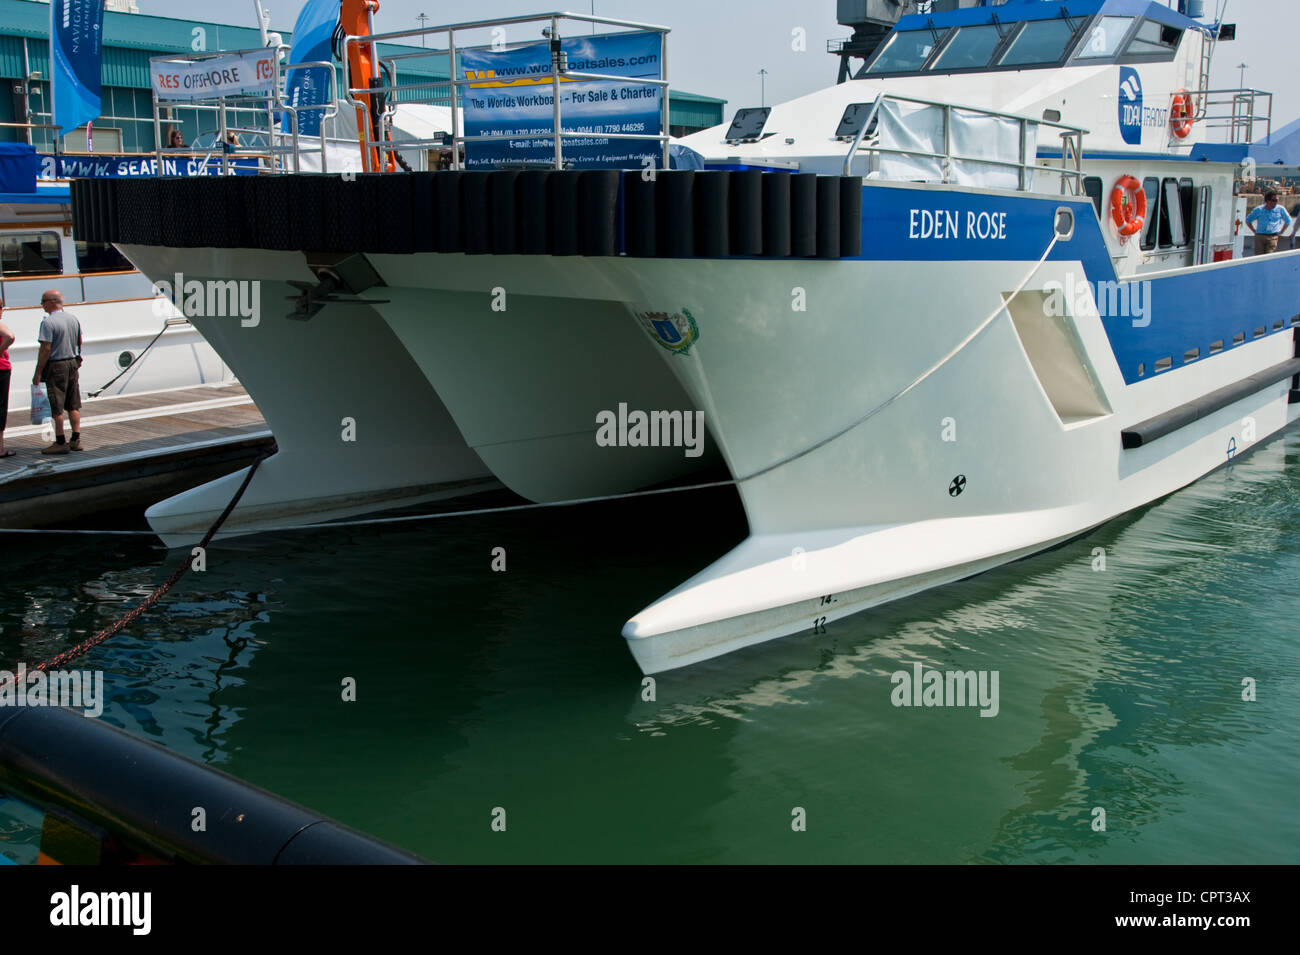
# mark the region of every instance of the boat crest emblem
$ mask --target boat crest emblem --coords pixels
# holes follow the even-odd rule
[[[700,335],[696,320],[687,309],[683,308],[680,313],[653,312],[637,313],[637,317],[648,332],[658,343],[669,351],[678,354],[687,354]]]

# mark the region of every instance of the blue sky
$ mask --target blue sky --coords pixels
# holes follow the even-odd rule
[[[669,77],[674,87],[729,99],[728,112],[740,106],[759,105],[761,69],[766,69],[767,103],[789,99],[834,82],[838,59],[825,52],[827,39],[847,36],[850,31],[835,22],[835,0],[594,0],[596,14],[670,27]],[[1300,50],[1300,0],[1228,0],[1225,20],[1238,23],[1238,41],[1219,45],[1213,76],[1214,88],[1236,88],[1241,77],[1237,64],[1247,62],[1246,84],[1276,93],[1274,115],[1277,126],[1300,116]],[[389,31],[418,27],[417,14],[427,13],[431,25],[541,12],[558,9],[590,13],[593,0],[477,0],[473,3],[440,3],[435,0],[382,0],[376,28]],[[137,0],[142,13],[253,25],[253,0],[237,0],[217,6],[209,0]],[[303,4],[302,0],[262,0],[275,28],[290,29]],[[516,28],[506,35],[509,42],[535,37],[535,29]],[[805,30],[806,50],[792,50],[792,30]],[[1224,0],[1206,0],[1212,10]]]

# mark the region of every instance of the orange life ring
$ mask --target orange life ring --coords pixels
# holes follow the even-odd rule
[[[1170,119],[1173,134],[1178,138],[1183,139],[1190,135],[1193,129],[1194,121],[1194,112],[1190,94],[1185,89],[1181,89],[1174,95],[1171,108]]]
[[[1121,236],[1127,238],[1139,232],[1142,228],[1147,212],[1147,199],[1141,183],[1134,176],[1124,175],[1117,182],[1111,194],[1111,211],[1113,220]],[[1135,191],[1131,205],[1128,195],[1129,190]]]

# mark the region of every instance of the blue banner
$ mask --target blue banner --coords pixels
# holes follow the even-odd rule
[[[54,124],[61,127],[63,136],[101,115],[102,69],[102,44],[104,0],[53,0],[51,6],[50,52]]]
[[[543,42],[501,50],[470,48],[459,53],[461,77],[476,81],[464,91],[464,135],[513,135],[546,137],[466,144],[466,165],[472,168],[521,163],[548,164],[554,161],[553,83],[549,42]],[[601,133],[643,133],[654,136],[661,133],[662,90],[659,86],[615,81],[585,81],[560,76],[561,130],[592,135],[562,139],[562,158],[576,168],[640,168],[648,157],[661,166],[662,147],[656,140],[605,139]],[[654,31],[568,38],[561,42],[570,71],[659,80],[662,74],[660,35]]]
[[[332,39],[339,22],[341,4],[336,0],[309,0],[300,13],[295,24],[289,62],[296,63],[333,60]],[[323,109],[304,109],[304,107],[329,105],[333,96],[330,71],[322,66],[315,68],[290,70],[287,78],[286,97],[288,104],[299,110],[298,127],[300,135],[319,135]],[[291,116],[286,112],[282,120],[282,131],[292,133]]]
[[[85,178],[143,178],[157,176],[157,160],[151,156],[119,156],[76,154],[38,154],[40,178],[47,180]],[[163,175],[174,177],[222,176],[222,165],[219,157],[197,158],[172,156],[163,158]],[[230,157],[231,175],[257,175],[259,167],[258,156]]]
[[[25,143],[0,143],[0,193],[30,193],[35,191],[38,172],[38,165],[36,155],[32,146]]]

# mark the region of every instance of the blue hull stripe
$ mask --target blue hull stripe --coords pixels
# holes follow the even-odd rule
[[[1117,276],[1091,201],[1074,197],[993,195],[951,190],[867,186],[863,190],[863,261],[1037,261],[1051,240],[1055,210],[1064,207],[1074,210],[1076,226],[1072,240],[1058,243],[1049,258],[1056,262],[1080,262],[1095,291],[1098,282],[1117,283]],[[1118,303],[1130,303],[1124,315],[1108,315],[1109,293],[1097,295],[1105,330],[1126,384],[1152,377],[1157,360],[1171,357],[1173,370],[1184,363],[1184,354],[1196,348],[1204,361],[1212,343],[1222,342],[1225,352],[1233,347],[1233,336],[1244,333],[1246,343],[1254,340],[1254,329],[1263,327],[1265,336],[1288,330],[1300,308],[1300,255],[1274,255],[1224,267],[1192,269],[1167,277],[1144,280],[1140,277],[1119,284]]]

